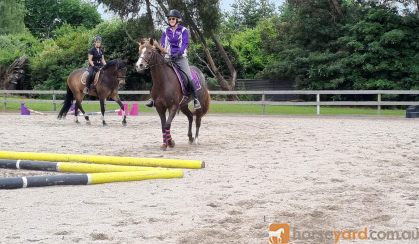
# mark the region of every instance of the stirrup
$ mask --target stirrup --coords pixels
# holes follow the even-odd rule
[[[194,108],[195,110],[200,109],[201,109],[201,105],[198,99],[194,99]]]
[[[150,98],[146,104],[145,103],[146,106],[151,108],[152,107],[154,106],[154,101],[151,99]]]

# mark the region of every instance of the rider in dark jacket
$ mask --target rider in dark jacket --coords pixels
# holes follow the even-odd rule
[[[88,70],[89,74],[86,81],[86,87],[84,91],[87,94],[91,87],[95,73],[101,69],[106,63],[101,45],[102,41],[102,39],[99,35],[94,38],[94,47],[88,50]]]

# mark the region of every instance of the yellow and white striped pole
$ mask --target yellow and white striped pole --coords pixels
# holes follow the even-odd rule
[[[183,171],[178,169],[174,169],[170,170],[147,171],[127,172],[120,172],[102,173],[98,173],[88,174],[88,184],[98,184],[114,182],[118,182],[135,181],[151,179],[162,179],[179,178],[183,178]]]
[[[183,160],[177,159],[155,158],[147,158],[125,157],[112,156],[90,155],[69,154],[47,153],[20,152],[8,151],[0,151],[0,159],[30,160],[50,161],[55,162],[83,162],[99,164],[110,164],[115,165],[136,166],[157,167],[174,168],[178,168],[199,169],[205,167],[205,162],[198,160]]]

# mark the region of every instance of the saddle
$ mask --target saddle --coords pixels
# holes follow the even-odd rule
[[[87,70],[87,68],[83,73],[80,79],[80,81],[85,87],[87,80],[88,74],[89,74]],[[97,84],[102,71],[100,69],[99,71],[95,73],[94,78],[92,84],[94,88]]]
[[[173,63],[172,67],[174,70],[180,83],[182,90],[183,95],[187,97],[190,95],[190,87],[188,90],[188,83],[187,81],[188,79],[185,72],[182,71],[178,66]],[[196,70],[192,69],[191,68],[191,72],[192,82],[193,82],[196,89],[196,91],[200,90],[202,87],[200,82],[199,75]]]

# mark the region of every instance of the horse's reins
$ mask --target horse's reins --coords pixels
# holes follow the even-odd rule
[[[98,79],[98,83],[102,80],[103,72],[103,71],[101,67],[99,71],[96,72],[100,72],[99,75]],[[126,75],[124,76],[117,76],[116,79],[126,79],[127,76]],[[122,68],[121,70],[123,69],[127,70],[127,67]],[[118,68],[117,66],[117,71],[121,69]]]
[[[160,65],[164,64],[168,64],[175,68],[175,67],[186,76],[187,76],[186,72],[181,69],[176,63],[170,60],[168,61],[159,53],[157,51],[153,50],[153,55],[152,55],[146,60],[143,58],[147,63],[148,65],[149,63],[149,61],[156,55],[161,55],[159,56],[163,57],[164,61],[163,63],[158,63],[151,65],[148,66],[148,68],[149,68]]]
[[[170,61],[165,61],[167,60],[162,56],[164,55],[162,55],[155,50],[153,50],[153,55],[150,56],[147,60],[143,58],[145,61],[146,63],[147,61],[148,67],[146,67],[150,69],[152,67],[164,64],[172,64],[172,62]],[[159,56],[163,57],[164,61],[165,62],[159,63],[155,63],[157,64],[150,65],[149,62],[155,55],[161,55]]]

